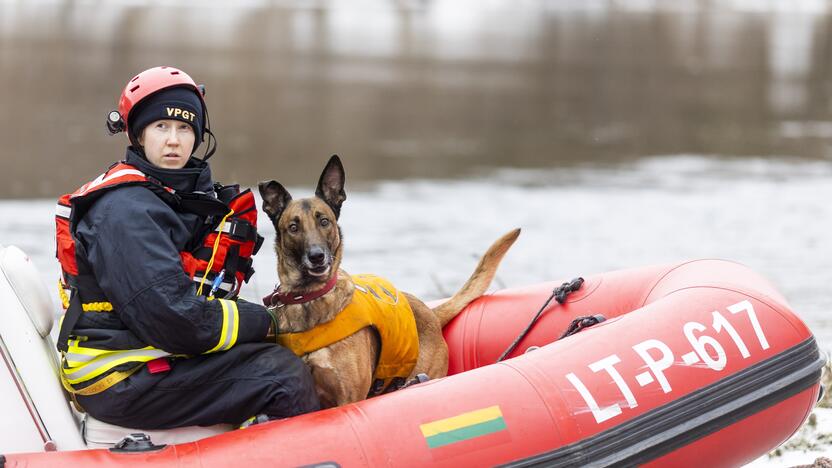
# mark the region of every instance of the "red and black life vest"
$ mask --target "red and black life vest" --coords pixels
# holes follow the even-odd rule
[[[237,295],[242,284],[248,281],[253,273],[252,258],[262,244],[264,238],[257,233],[257,211],[253,193],[249,190],[240,191],[238,186],[215,186],[223,201],[207,194],[180,193],[145,174],[134,166],[120,162],[112,165],[107,171],[70,194],[59,197],[56,212],[56,256],[63,270],[60,284],[61,302],[67,311],[62,324],[58,347],[66,347],[66,341],[80,313],[87,311],[101,311],[112,310],[112,306],[98,290],[90,273],[80,272],[76,256],[76,246],[73,234],[77,224],[95,200],[108,191],[134,185],[146,187],[175,209],[197,214],[209,220],[206,231],[198,235],[197,247],[189,251],[180,252],[180,258],[185,272],[197,283],[198,293],[231,299]],[[78,296],[93,297],[92,302],[82,303]],[[79,295],[78,290],[89,293]]]

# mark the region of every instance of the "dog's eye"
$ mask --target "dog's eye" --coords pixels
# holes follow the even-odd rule
[[[296,223],[292,223],[288,225],[288,231],[294,233],[298,232],[299,228],[298,224]]]
[[[320,225],[324,227],[328,226],[330,223],[330,221],[326,218],[321,218],[320,221]]]

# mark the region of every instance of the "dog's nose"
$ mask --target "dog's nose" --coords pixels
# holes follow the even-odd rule
[[[310,263],[314,266],[319,266],[323,264],[326,260],[326,256],[324,250],[319,247],[315,246],[311,248],[307,253],[307,257]]]

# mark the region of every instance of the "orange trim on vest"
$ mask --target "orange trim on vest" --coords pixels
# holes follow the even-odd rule
[[[126,184],[140,184],[149,183],[147,177],[134,166],[120,162],[111,166],[107,171],[91,181],[85,184],[72,193],[63,195],[59,198],[56,216],[56,227],[57,257],[64,271],[71,275],[78,275],[75,253],[75,244],[70,232],[71,227],[69,221],[73,199],[85,196],[93,192],[107,189]],[[169,188],[165,187],[170,192],[174,191]]]
[[[56,254],[64,274],[64,280],[68,276],[77,276],[78,272],[74,239],[71,232],[72,226],[70,220],[76,202],[94,194],[126,185],[143,185],[157,187],[174,196],[175,189],[153,182],[135,166],[120,162],[111,166],[107,171],[70,194],[66,194],[60,197],[56,211]],[[257,212],[255,199],[251,190],[244,190],[231,199],[227,206],[235,211],[230,219],[235,223],[241,223],[248,227],[243,238],[230,232],[221,234],[215,231],[209,233],[203,241],[202,246],[213,251],[215,240],[219,236],[220,240],[214,254],[215,260],[210,273],[217,274],[224,269],[233,270],[233,276],[227,275],[229,283],[233,277],[236,291],[247,281],[253,271],[250,260],[258,246],[256,230],[257,222]],[[192,278],[204,276],[210,258],[196,258],[192,252],[179,252],[184,271]],[[232,249],[234,253],[233,264],[227,264],[226,260]]]
[[[278,342],[300,356],[313,352],[352,335],[362,329],[371,326],[377,330],[381,339],[381,350],[378,364],[375,369],[374,378],[384,380],[384,387],[388,386],[393,378],[398,377],[407,378],[415,367],[419,351],[418,332],[410,304],[390,282],[378,276],[362,274],[352,276],[355,287],[352,302],[332,320],[304,332],[279,334]]]

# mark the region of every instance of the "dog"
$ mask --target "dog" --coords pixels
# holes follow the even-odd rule
[[[274,247],[277,255],[277,271],[280,282],[274,293],[263,300],[277,321],[278,342],[289,347],[309,366],[323,407],[339,406],[361,400],[384,391],[395,389],[423,374],[431,379],[445,377],[448,369],[448,349],[442,334],[442,328],[467,305],[486,291],[502,258],[519,235],[521,229],[514,229],[497,240],[481,258],[474,272],[460,290],[448,300],[432,309],[412,295],[398,291],[385,280],[365,275],[351,276],[340,269],[343,247],[341,227],[337,224],[342,204],[346,200],[344,167],[336,154],[329,160],[320,177],[314,197],[295,200],[281,184],[274,180],[258,183],[263,210],[274,225],[276,236]],[[377,325],[354,325],[358,330],[343,330],[356,319],[345,318],[346,310],[364,298],[404,309],[400,314],[403,325],[390,326],[391,331]],[[332,343],[319,343],[322,334],[331,335]],[[394,341],[403,351],[389,351]],[[412,339],[402,336],[411,333]],[[382,376],[380,369],[388,373]]]

